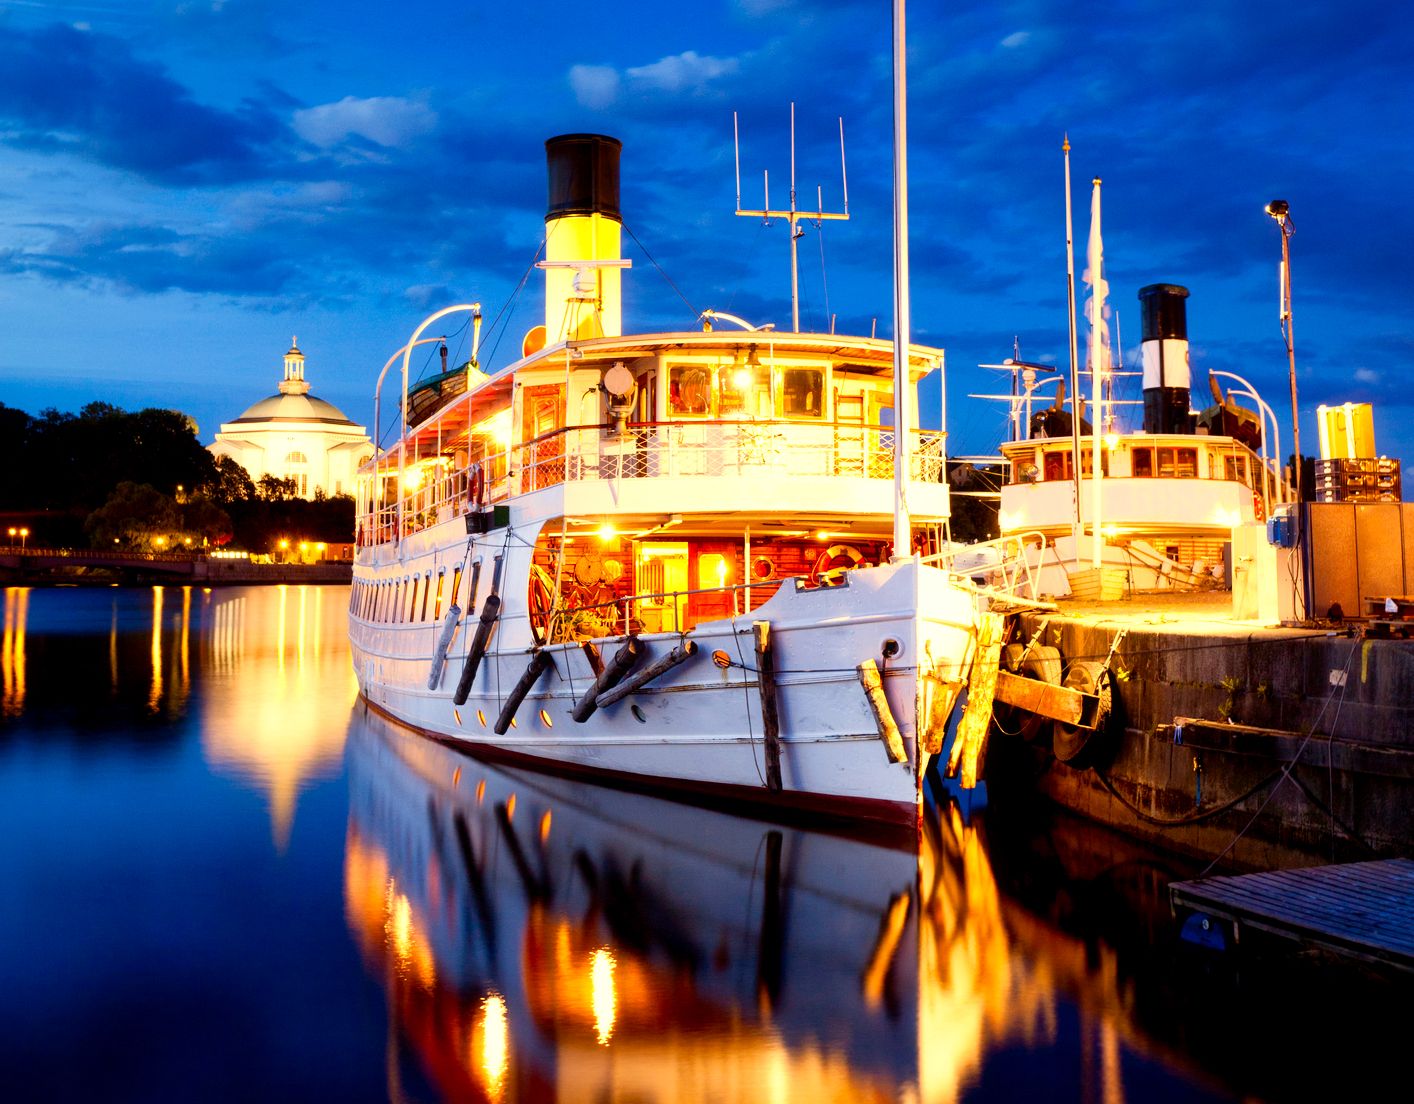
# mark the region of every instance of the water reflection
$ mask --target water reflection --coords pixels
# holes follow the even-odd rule
[[[448,1098],[671,1101],[958,1101],[978,1087],[991,1055],[1065,1047],[1083,1072],[1081,1098],[1115,1104],[1126,1099],[1124,1056],[1147,1053],[1150,1044],[1127,1018],[1116,971],[1083,944],[1021,909],[1000,890],[980,831],[950,805],[930,820],[915,852],[718,814],[640,795],[485,766],[371,717],[354,724],[347,749],[351,810],[344,872],[347,919],[361,953],[389,992],[392,1079],[416,1070]]]
[[[207,761],[216,772],[233,774],[260,787],[268,795],[273,841],[281,851],[288,843],[300,791],[316,779],[333,776],[339,769],[347,715],[358,689],[344,648],[324,648],[323,640],[341,641],[345,626],[346,589],[280,586],[224,592],[209,596],[211,632],[203,639],[211,651],[206,663],[209,682],[201,702],[202,744]]]
[[[17,717],[23,712],[26,692],[26,647],[25,640],[30,588],[20,587],[7,587],[4,592],[4,611],[3,634],[0,638],[0,716]]]

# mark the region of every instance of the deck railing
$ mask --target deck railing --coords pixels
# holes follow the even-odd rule
[[[488,455],[453,447],[438,455],[403,460],[402,497],[397,496],[400,462],[396,449],[378,458],[360,476],[359,544],[383,543],[467,512],[478,465],[484,482],[483,503],[496,503],[515,493],[526,493],[562,484],[626,479],[791,476],[892,481],[894,432],[891,427],[840,423],[693,419],[673,422],[629,423],[621,433],[600,425],[563,427],[503,452]],[[944,466],[944,433],[932,431],[911,432],[910,475],[915,482],[940,482]]]

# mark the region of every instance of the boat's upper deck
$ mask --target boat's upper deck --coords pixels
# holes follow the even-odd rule
[[[826,335],[706,331],[580,340],[538,351],[444,406],[362,470],[359,488],[360,542],[379,544],[466,512],[471,502],[517,501],[526,519],[566,516],[767,510],[790,513],[891,513],[894,470],[892,344]],[[938,522],[948,514],[941,431],[910,431],[910,508],[920,522]],[[942,365],[942,350],[914,346],[910,356],[910,383]],[[909,387],[910,425],[917,425],[916,386]]]

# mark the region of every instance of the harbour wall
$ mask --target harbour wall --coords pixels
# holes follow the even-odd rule
[[[1002,801],[1033,791],[1087,817],[1195,856],[1225,855],[1238,865],[1261,867],[1388,855],[1414,855],[1414,641],[1362,637],[1357,629],[1331,632],[1226,628],[1200,631],[1052,615],[1041,632],[1045,643],[1058,647],[1067,666],[1077,660],[1109,661],[1111,711],[1077,760],[1064,764],[1053,754],[1052,727],[1046,723],[1027,740],[1022,719],[999,706],[987,760],[989,794]],[[1041,626],[1042,614],[1022,614],[1015,639],[1029,640]]]

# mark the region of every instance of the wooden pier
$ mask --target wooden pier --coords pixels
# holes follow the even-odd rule
[[[1177,916],[1190,914],[1227,923],[1236,942],[1244,930],[1260,931],[1376,964],[1414,972],[1414,859],[1385,860],[1291,869],[1172,883],[1169,888],[1171,906]]]

